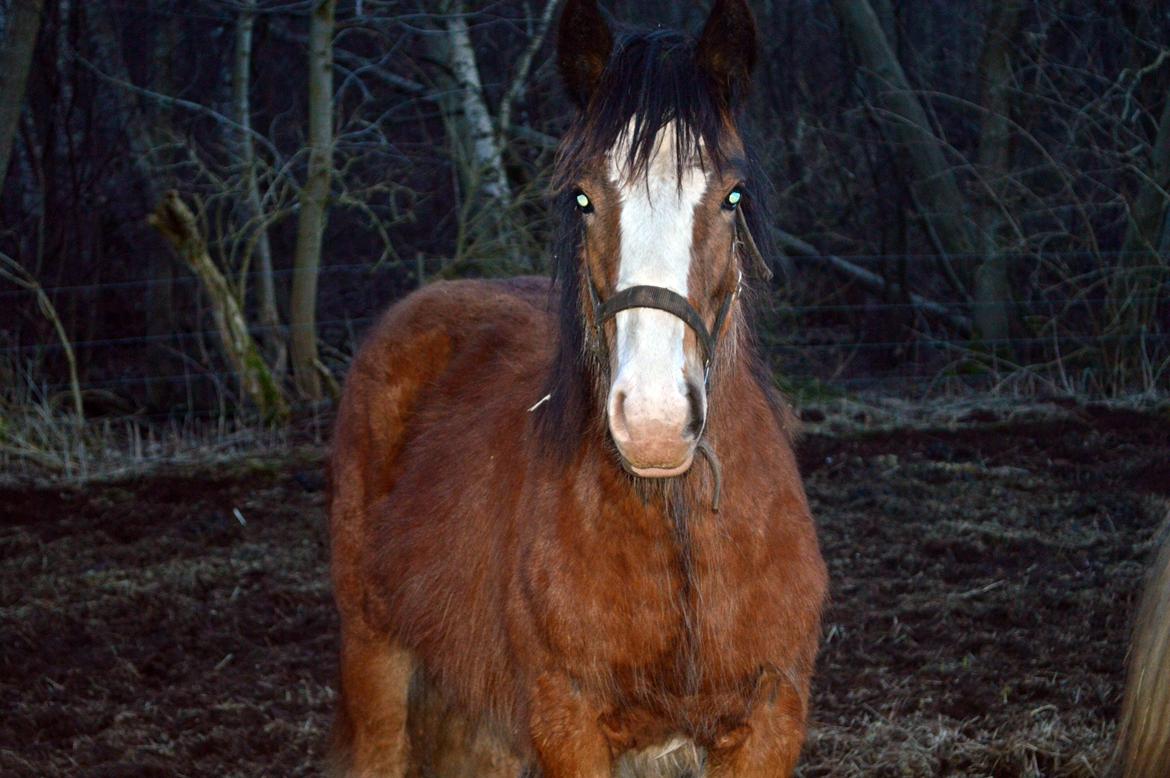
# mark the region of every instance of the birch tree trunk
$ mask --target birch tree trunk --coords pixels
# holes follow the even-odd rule
[[[983,116],[978,154],[978,166],[985,183],[976,212],[978,243],[982,261],[975,274],[974,322],[979,336],[995,345],[996,349],[1003,348],[1010,337],[1012,316],[1008,258],[1003,254],[1004,204],[1007,180],[1011,172],[1011,109],[1012,51],[1019,30],[1022,0],[1002,0],[995,3],[988,26],[980,71],[983,79]]]
[[[541,48],[552,21],[553,15],[559,5],[559,0],[547,0],[546,5],[532,33],[531,38],[515,67],[512,77],[512,83],[500,103],[498,112],[499,146],[503,145],[512,129],[512,112],[516,103],[524,93],[534,57]]]
[[[309,138],[309,158],[307,179],[300,196],[300,211],[289,313],[291,360],[296,387],[305,398],[315,401],[322,399],[322,385],[319,368],[315,317],[319,266],[332,177],[333,112],[332,108],[333,88],[332,46],[335,27],[336,0],[319,0],[311,11],[309,30],[309,82],[308,86]]]
[[[882,87],[872,96],[880,110],[890,116],[889,127],[895,142],[905,150],[915,176],[911,186],[918,208],[943,251],[949,254],[966,254],[972,252],[975,244],[965,217],[967,207],[951,167],[946,161],[942,144],[935,132],[920,101],[913,91],[873,9],[868,0],[833,0],[833,6],[848,38],[857,52],[862,64]]]
[[[12,147],[19,124],[27,81],[37,37],[40,28],[43,0],[12,0],[9,8],[7,29],[0,53],[0,189],[4,183]]]
[[[287,356],[287,346],[283,335],[277,306],[271,246],[267,228],[263,218],[263,209],[256,172],[256,160],[254,144],[251,132],[251,71],[253,56],[253,36],[255,24],[255,0],[243,0],[236,27],[232,83],[234,120],[241,126],[235,133],[245,192],[241,210],[244,222],[250,227],[246,242],[252,248],[244,263],[244,269],[252,266],[251,259],[256,263],[258,317],[268,362],[278,374],[283,372]]]
[[[469,140],[475,172],[478,177],[479,191],[483,197],[503,207],[511,205],[511,196],[504,168],[501,145],[496,135],[491,115],[486,104],[476,58],[461,3],[456,12],[448,18],[447,29],[450,41],[449,64],[459,91],[464,116],[467,121],[470,133]]]
[[[464,249],[471,246],[476,255],[472,260],[483,261],[493,254],[511,255],[505,244],[509,231],[509,213],[513,200],[504,165],[503,144],[486,101],[475,52],[468,27],[463,3],[456,0],[445,5],[444,35],[431,37],[432,57],[446,66],[446,73],[440,73],[439,94],[456,163],[459,167],[464,199],[461,222],[462,234],[455,263],[464,262]]]

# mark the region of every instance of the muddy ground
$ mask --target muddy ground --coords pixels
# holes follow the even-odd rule
[[[841,434],[816,411],[800,452],[834,585],[803,776],[928,776],[1100,775],[1107,757],[1120,697],[1127,632],[1153,538],[1170,505],[1170,417],[1099,408],[1067,409],[1054,417],[1008,422],[1002,412],[975,412],[943,428],[874,430],[861,417]],[[335,624],[327,580],[319,451],[69,486],[18,485],[0,489],[0,776],[296,776],[319,774],[333,691]]]

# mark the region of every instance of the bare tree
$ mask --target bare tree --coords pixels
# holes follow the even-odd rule
[[[560,4],[559,0],[546,0],[545,7],[531,31],[531,35],[528,45],[518,59],[513,74],[512,82],[501,101],[498,112],[499,134],[502,142],[506,142],[507,137],[513,129],[513,110],[526,88],[534,57],[541,48],[551,24],[553,16]]]
[[[127,58],[129,52],[120,41],[118,19],[113,9],[93,4],[83,9],[93,32],[92,37],[97,58],[110,77],[109,105],[116,114],[123,137],[118,140],[125,145],[135,179],[132,186],[142,195],[134,205],[141,213],[148,212],[160,200],[168,185],[165,179],[165,166],[159,150],[164,146],[170,119],[168,113],[169,105],[145,100],[141,91],[134,90]],[[147,276],[152,282],[144,289],[145,333],[155,342],[162,342],[176,330],[172,283],[175,269],[173,260],[164,250],[147,251],[143,262]],[[157,74],[160,83],[151,86],[168,92],[172,85],[171,60],[161,54],[174,45],[176,18],[167,18],[157,27],[154,51],[159,62]],[[169,399],[165,394],[169,387],[161,384],[152,384],[146,388],[151,405],[166,405]]]
[[[336,0],[319,0],[310,12],[308,62],[309,161],[307,177],[302,191],[289,312],[291,359],[295,382],[302,395],[315,401],[323,397],[317,346],[316,313],[318,278],[333,170],[333,39],[335,27]]]
[[[505,171],[502,139],[497,133],[483,88],[477,56],[472,41],[465,9],[461,0],[450,0],[442,5],[443,17],[439,33],[427,37],[431,57],[440,67],[434,69],[435,90],[442,112],[453,162],[459,174],[460,194],[460,235],[456,242],[454,266],[458,267],[467,262],[482,265],[489,255],[497,253],[508,230],[513,197]],[[469,247],[475,256],[467,257]]]
[[[446,23],[447,38],[446,43],[447,64],[453,76],[468,134],[467,144],[471,153],[470,162],[479,193],[494,207],[508,208],[511,204],[512,196],[504,168],[501,142],[496,132],[485,98],[474,48],[471,39],[462,2],[454,2]]]
[[[507,86],[494,113],[483,84],[482,63],[477,53],[468,20],[478,18],[468,12],[463,0],[450,0],[443,4],[441,30],[427,38],[431,58],[441,66],[434,71],[435,87],[433,97],[440,106],[461,188],[460,237],[456,245],[454,270],[465,264],[476,264],[481,272],[492,258],[502,258],[504,263],[498,270],[531,270],[535,263],[517,247],[517,193],[504,166],[508,140],[520,136],[542,145],[555,140],[516,125],[513,119],[515,107],[526,89],[534,58],[542,45],[559,2],[547,0],[540,14],[531,18],[528,42],[507,72]]]
[[[287,358],[287,350],[277,306],[272,251],[257,178],[257,163],[252,130],[251,79],[256,0],[240,0],[241,5],[235,27],[235,46],[232,73],[233,117],[239,126],[231,132],[235,136],[244,189],[242,211],[248,236],[245,244],[249,247],[242,262],[240,283],[247,283],[249,269],[255,260],[257,284],[258,319],[262,329],[262,338],[269,363],[280,374]]]
[[[12,0],[9,11],[6,35],[0,51],[0,186],[3,185],[8,166],[12,146],[19,123],[29,71],[39,29],[43,4],[43,0]]]
[[[1120,320],[1130,332],[1136,331],[1148,325],[1156,297],[1150,294],[1158,280],[1157,262],[1170,245],[1170,198],[1167,194],[1170,189],[1170,92],[1164,98],[1157,129],[1150,151],[1149,169],[1143,178],[1136,197],[1129,209],[1129,221],[1123,244],[1114,296],[1118,300],[1121,315]]]
[[[1005,199],[1012,172],[1012,140],[1013,52],[1019,30],[1022,2],[1015,0],[992,3],[978,74],[982,87],[980,134],[975,169],[980,181],[966,195],[957,175],[957,165],[947,162],[947,145],[938,135],[917,92],[910,85],[879,20],[868,0],[834,0],[834,6],[848,37],[876,86],[872,97],[895,144],[905,152],[914,175],[911,188],[917,208],[938,248],[945,255],[977,255],[981,258],[973,279],[947,268],[959,289],[972,298],[974,334],[997,351],[1006,349],[1011,337],[1011,291],[1007,256],[1003,250]]]
[[[982,256],[974,281],[974,320],[978,334],[1000,348],[1009,341],[1011,333],[1011,291],[1008,261],[1002,249],[1002,233],[1005,227],[1004,208],[1008,180],[1012,172],[1012,129],[1011,125],[1013,68],[1012,55],[1019,30],[1022,0],[1002,0],[993,4],[991,19],[987,28],[980,72],[983,90],[982,106],[983,112],[978,151],[978,170],[985,183],[976,194],[977,245]]]
[[[974,248],[970,227],[966,220],[966,203],[944,152],[944,146],[934,129],[920,100],[908,81],[902,67],[888,41],[878,18],[868,0],[834,0],[833,4],[847,37],[877,86],[873,97],[895,140],[905,151],[913,169],[914,179],[911,187],[917,206],[942,250],[948,254],[969,254]]]
[[[248,330],[247,323],[232,286],[210,257],[205,239],[201,234],[195,216],[175,191],[169,191],[161,200],[149,221],[167,240],[181,259],[186,262],[202,283],[211,300],[213,316],[224,352],[239,378],[244,396],[253,402],[268,423],[280,423],[286,420],[289,409],[283,393],[265,362]]]

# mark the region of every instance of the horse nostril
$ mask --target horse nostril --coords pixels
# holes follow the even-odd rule
[[[610,424],[611,432],[616,440],[625,441],[630,439],[625,409],[626,392],[622,391],[617,391],[614,395],[610,411]]]
[[[690,440],[697,440],[702,436],[705,425],[705,401],[702,391],[695,383],[687,381],[687,394],[690,417],[685,431],[686,437]]]

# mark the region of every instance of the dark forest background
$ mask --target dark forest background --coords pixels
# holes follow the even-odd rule
[[[433,279],[546,272],[549,262],[548,171],[571,111],[553,66],[556,0],[0,0],[0,440],[9,450],[44,451],[47,419],[134,419],[144,425],[177,418],[252,416],[279,423],[329,399],[364,328],[390,301]],[[758,0],[762,62],[747,110],[753,143],[770,176],[774,278],[766,299],[762,338],[784,387],[794,393],[985,391],[1093,397],[1164,393],[1170,373],[1170,208],[1170,14],[1164,4],[1137,0]],[[645,25],[700,26],[708,2],[611,2],[617,17]]]

